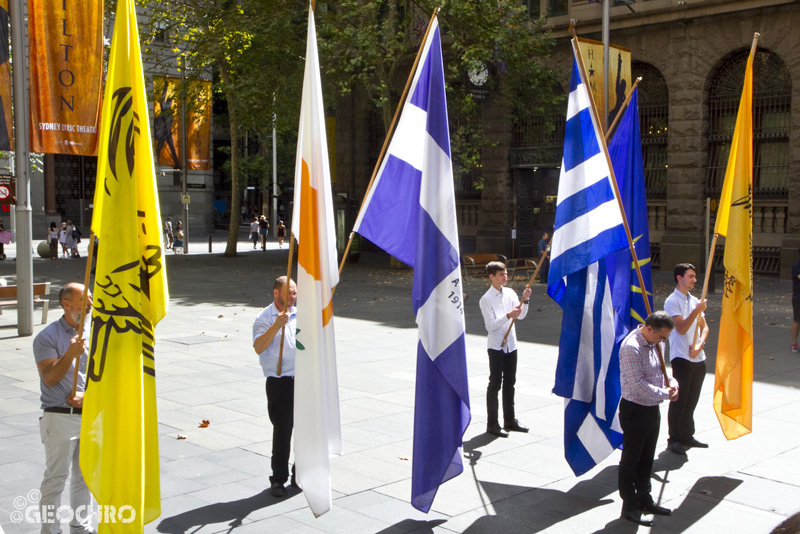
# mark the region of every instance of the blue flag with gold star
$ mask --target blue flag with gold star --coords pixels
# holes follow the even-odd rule
[[[645,287],[644,291],[653,310],[651,263],[647,208],[638,109],[638,89],[635,89],[629,104],[609,145],[609,151],[623,204],[633,240]],[[634,261],[628,247],[606,257],[607,269],[615,314],[615,335],[617,345],[634,328],[643,323],[647,315],[643,294],[635,269]]]

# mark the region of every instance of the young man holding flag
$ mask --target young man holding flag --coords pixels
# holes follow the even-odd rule
[[[503,263],[494,261],[488,264],[486,268],[490,280],[491,286],[480,300],[480,308],[488,334],[487,345],[489,359],[490,373],[487,395],[487,433],[500,437],[508,437],[508,431],[513,431],[527,433],[529,429],[519,424],[516,418],[514,401],[517,361],[517,345],[515,325],[510,325],[511,321],[525,319],[528,309],[528,303],[532,290],[527,286],[523,292],[523,300],[521,304],[515,292],[505,286],[508,280],[507,268]],[[504,424],[501,429],[498,417],[498,394],[502,388]],[[506,340],[505,333],[509,332]]]
[[[670,451],[683,456],[686,448],[708,448],[707,444],[699,441],[694,436],[695,429],[693,414],[698,402],[706,371],[704,346],[710,330],[703,314],[707,306],[707,300],[700,300],[690,294],[697,281],[696,270],[692,264],[682,263],[674,267],[675,290],[665,301],[664,309],[673,319],[675,326],[669,339],[670,357],[673,374],[678,383],[682,393],[679,399],[670,403],[668,415],[669,429],[668,447]],[[695,342],[695,332],[697,328],[697,337]]]

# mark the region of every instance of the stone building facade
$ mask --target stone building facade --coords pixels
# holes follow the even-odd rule
[[[632,50],[632,74],[644,76],[640,88],[640,112],[654,265],[669,269],[678,261],[690,261],[704,270],[707,248],[714,221],[714,203],[718,200],[741,92],[745,62],[755,31],[760,33],[754,83],[754,272],[786,275],[800,245],[800,91],[800,34],[794,30],[800,23],[800,4],[791,0],[611,0],[610,42]],[[480,173],[484,186],[479,192],[469,187],[473,177],[456,176],[459,229],[462,252],[498,252],[510,257],[534,257],[541,232],[552,230],[563,142],[563,115],[515,125],[497,92],[489,92],[481,102],[486,132],[494,146],[483,147]],[[339,104],[337,139],[338,190],[354,202],[356,212],[382,141],[380,126],[372,125],[368,113],[357,111],[357,96]],[[553,66],[564,74],[565,90],[571,62],[568,25],[570,19],[578,19],[576,30],[579,36],[601,41],[602,2],[585,0],[529,0],[529,11],[547,16],[557,41]],[[718,266],[724,238],[720,239],[715,262]]]
[[[640,123],[642,127],[651,233],[655,259],[667,270],[680,261],[689,261],[703,267],[707,261],[707,204],[713,233],[714,205],[719,196],[741,92],[745,63],[755,32],[760,33],[754,72],[754,271],[786,275],[796,258],[800,237],[800,108],[797,104],[800,91],[800,36],[794,29],[800,21],[800,4],[786,0],[739,1],[725,0],[639,0],[635,2],[617,2],[611,7],[610,42],[631,49],[633,76],[644,75],[640,93]],[[570,55],[568,21],[577,18],[576,32],[581,36],[601,40],[602,4],[583,0],[536,1],[541,14],[547,14],[558,41],[557,52],[566,57]],[[660,115],[667,121],[650,120]],[[666,162],[657,152],[666,152]],[[665,131],[652,131],[665,125]]]

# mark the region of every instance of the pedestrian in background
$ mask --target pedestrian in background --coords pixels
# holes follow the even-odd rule
[[[167,218],[164,224],[165,248],[168,249],[172,248],[172,244],[174,239],[173,227],[172,226],[171,217],[167,217]]]
[[[250,234],[250,238],[253,243],[253,249],[256,249],[257,245],[259,241],[259,230],[260,228],[258,219],[253,215],[250,225],[249,230]]]
[[[62,257],[66,258],[69,254],[68,240],[67,229],[67,223],[62,221],[60,230],[59,231],[59,242],[61,246],[62,250]]]
[[[59,235],[59,231],[55,222],[51,222],[50,226],[47,231],[47,240],[50,247],[50,256],[51,260],[58,259],[58,251]]]
[[[792,278],[792,294],[793,320],[791,330],[792,342],[791,351],[795,353],[800,353],[800,346],[798,346],[798,335],[800,332],[800,248],[798,248],[798,261],[794,263],[791,270]]]

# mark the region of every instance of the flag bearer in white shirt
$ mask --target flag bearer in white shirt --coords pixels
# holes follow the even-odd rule
[[[492,285],[480,300],[480,307],[488,335],[488,351],[490,370],[489,384],[487,390],[487,433],[501,437],[508,437],[508,431],[528,432],[528,428],[520,425],[515,416],[514,402],[517,361],[517,343],[515,327],[512,326],[507,338],[503,343],[512,321],[524,319],[527,313],[531,289],[527,287],[523,292],[523,301],[521,305],[516,294],[512,289],[504,287],[508,280],[506,266],[501,262],[491,262],[485,267]],[[504,426],[500,426],[498,416],[498,394],[502,388]]]

